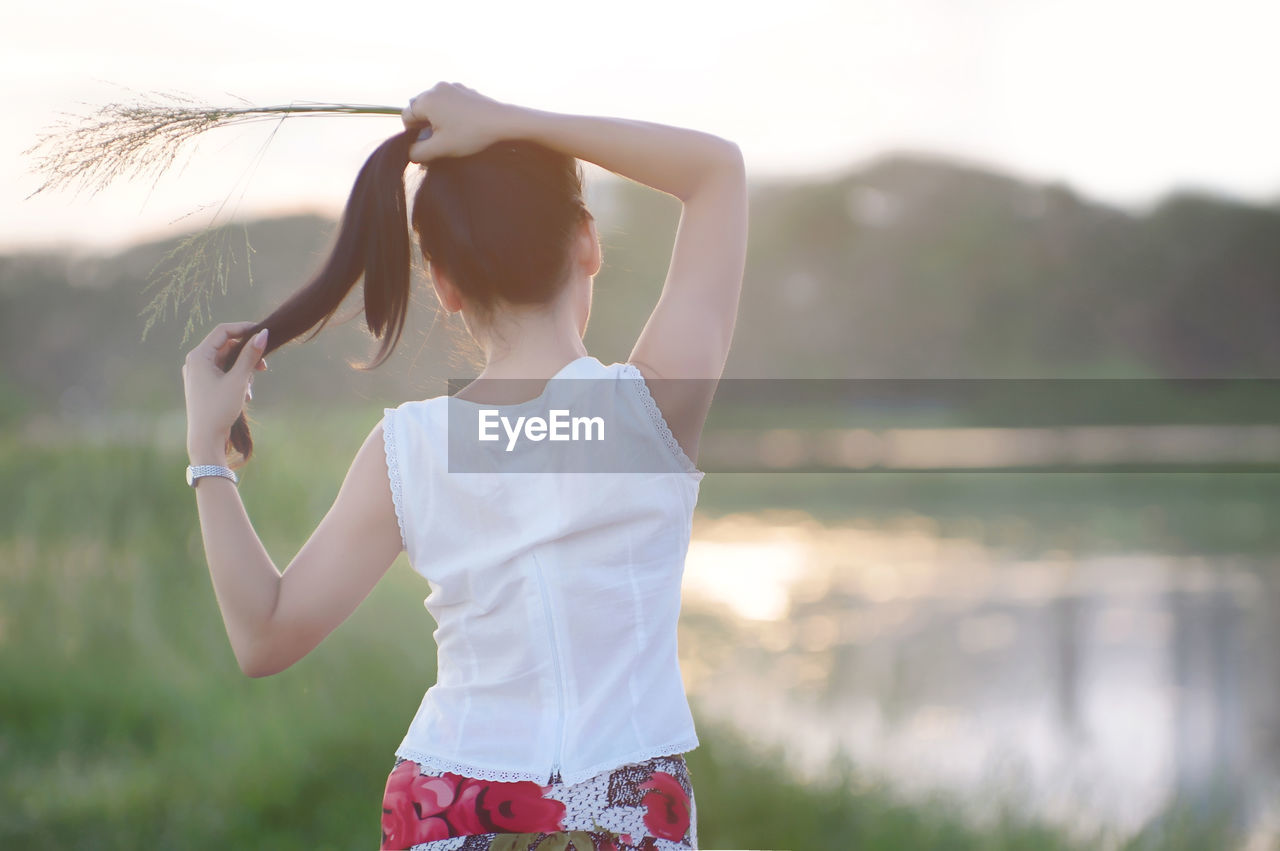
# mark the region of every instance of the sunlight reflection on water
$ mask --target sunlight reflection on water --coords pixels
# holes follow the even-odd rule
[[[959,537],[943,537],[929,518],[910,517],[890,527],[824,526],[801,512],[765,512],[714,519],[698,516],[687,563],[681,662],[691,700],[700,713],[727,720],[760,741],[780,744],[803,776],[820,777],[838,749],[850,755],[860,770],[889,779],[907,793],[946,789],[988,816],[1001,801],[1075,828],[1134,830],[1161,809],[1175,790],[1195,793],[1220,771],[1247,800],[1244,816],[1257,825],[1280,819],[1280,762],[1274,748],[1280,706],[1274,677],[1259,677],[1280,634],[1259,560],[1143,553],[1082,556],[1056,549],[1028,559]]]
[[[744,530],[736,523],[731,522],[720,526],[715,537],[708,535],[691,541],[685,568],[684,593],[708,602],[725,604],[736,616],[744,619],[774,621],[785,617],[789,608],[790,587],[799,577],[808,557],[808,542],[812,532],[799,527],[776,526],[759,529],[747,540],[743,540]]]

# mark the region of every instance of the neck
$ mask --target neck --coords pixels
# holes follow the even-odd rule
[[[559,300],[551,305],[536,305],[507,308],[495,316],[482,341],[486,356],[486,365],[480,378],[544,378],[553,375],[569,362],[588,354],[567,301]]]

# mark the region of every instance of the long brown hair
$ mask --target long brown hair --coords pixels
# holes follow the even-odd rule
[[[591,215],[583,201],[583,167],[575,158],[525,139],[499,140],[482,151],[463,157],[440,157],[418,167],[424,176],[414,196],[411,224],[423,256],[453,281],[471,307],[488,314],[499,301],[514,304],[540,303],[553,299],[567,279],[571,261],[570,246],[578,227]],[[381,344],[372,363],[353,365],[362,370],[376,368],[390,356],[402,334],[409,305],[411,272],[405,181],[409,150],[420,129],[414,126],[382,142],[361,168],[345,208],[330,256],[311,280],[251,329],[228,352],[221,367],[228,371],[249,339],[261,329],[268,328],[267,354],[314,328],[310,341],[328,322],[362,276],[366,327]],[[227,450],[230,465],[237,469],[249,460],[254,446],[244,410],[231,428]]]

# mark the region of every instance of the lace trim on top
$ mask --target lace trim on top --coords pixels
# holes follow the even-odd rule
[[[697,468],[674,437],[661,411],[653,398],[643,375],[634,364],[626,363],[623,367],[624,373],[635,381],[638,396],[650,417],[661,439],[681,465],[683,470],[701,481],[705,473]]]
[[[404,520],[402,489],[402,484],[397,456],[394,428],[394,409],[384,409],[383,427],[384,437],[384,449],[390,484],[396,516],[404,550],[408,551]]]
[[[550,773],[544,774],[481,768],[430,755],[411,747],[401,747],[396,750],[395,755],[415,762],[428,773],[444,773],[449,772],[476,779],[507,782],[530,780],[545,783]]]
[[[568,785],[583,782],[603,772],[611,771],[622,765],[642,762],[654,757],[681,754],[695,749],[700,745],[696,735],[691,734],[689,737],[672,744],[638,750],[618,758],[590,766],[581,771],[562,775],[563,782]]]
[[[431,755],[411,747],[402,746],[395,751],[395,755],[415,762],[427,773],[444,773],[449,772],[475,779],[505,782],[532,781],[549,786],[550,771],[539,773],[482,768]],[[576,772],[562,773],[561,785],[574,785],[590,779],[603,772],[613,770],[623,765],[642,762],[651,758],[685,753],[699,747],[699,742],[695,734],[673,744],[639,750]]]

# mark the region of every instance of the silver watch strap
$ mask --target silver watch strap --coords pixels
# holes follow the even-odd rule
[[[191,465],[189,479],[191,485],[194,486],[197,480],[202,477],[211,476],[221,476],[229,479],[234,483],[238,484],[238,478],[234,472],[230,468],[219,465]]]

